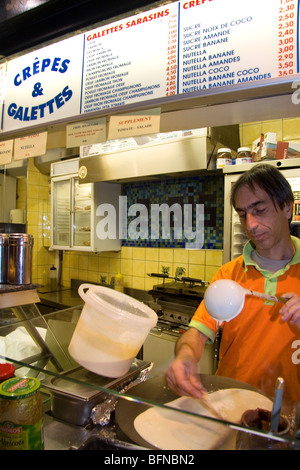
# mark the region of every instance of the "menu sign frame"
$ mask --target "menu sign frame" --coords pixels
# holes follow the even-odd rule
[[[41,125],[56,121],[107,114],[116,109],[121,110],[142,103],[152,106],[161,100],[166,101],[191,96],[204,96],[211,92],[222,93],[222,89],[231,90],[253,87],[263,83],[295,81],[299,76],[299,0],[253,0],[249,3],[238,0],[184,0],[162,5],[153,9],[77,35],[7,62],[7,74],[2,123],[2,132],[7,132],[35,125]]]

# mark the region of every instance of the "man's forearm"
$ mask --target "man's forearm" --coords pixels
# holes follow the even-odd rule
[[[176,344],[175,351],[176,357],[183,356],[183,355],[188,356],[192,356],[197,362],[201,359],[206,341],[207,341],[207,337],[196,329],[195,328],[191,328],[184,333],[179,339]]]

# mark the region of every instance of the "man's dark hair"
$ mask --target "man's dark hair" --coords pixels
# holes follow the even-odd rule
[[[235,208],[235,201],[238,190],[242,187],[247,186],[254,190],[255,186],[257,186],[264,190],[270,197],[275,207],[278,207],[282,210],[286,204],[293,203],[294,199],[293,193],[290,184],[279,170],[272,165],[264,164],[258,164],[248,171],[242,174],[232,187],[230,201],[233,207]]]

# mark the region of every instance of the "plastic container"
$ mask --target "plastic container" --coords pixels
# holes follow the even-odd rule
[[[15,377],[7,380],[0,384],[0,450],[43,450],[43,444],[42,425],[43,417],[42,401],[40,393],[40,383],[37,379],[28,377],[23,378]]]
[[[227,148],[219,148],[217,152],[217,156],[216,165],[217,169],[222,168],[225,166],[230,165],[234,164],[233,163],[231,152],[231,149]]]
[[[9,245],[8,249],[9,257],[9,263],[8,284],[16,284],[20,285],[25,284],[30,284],[32,277],[32,250],[34,241],[33,236],[29,234],[19,233],[14,233],[9,235]]]
[[[124,278],[122,274],[118,273],[115,277],[115,281],[114,288],[119,292],[124,292]]]
[[[78,290],[80,296],[85,301],[80,318],[77,324],[68,349],[70,354],[75,361],[85,368],[100,375],[111,377],[119,377],[127,373],[133,361],[144,342],[149,332],[157,323],[157,314],[146,305],[127,295],[106,287],[89,284],[82,284]]]
[[[251,149],[247,147],[242,147],[238,148],[238,153],[236,159],[236,164],[243,164],[252,163],[252,156]]]
[[[1,233],[0,236],[0,284],[5,283],[7,283],[8,279],[8,246],[9,234]]]
[[[0,383],[14,376],[15,371],[15,367],[13,364],[9,363],[0,363]]]

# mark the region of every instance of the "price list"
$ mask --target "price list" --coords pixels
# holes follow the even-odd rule
[[[241,84],[255,84],[267,79],[289,76],[298,73],[298,0],[254,0],[246,3],[239,0],[226,0],[226,9],[223,0],[191,0],[175,2],[92,31],[85,35],[85,47],[81,113],[85,113],[123,105],[186,93]]]
[[[166,96],[176,95],[177,91],[178,65],[178,13],[174,11],[168,20],[168,43],[167,56],[166,79]]]
[[[245,83],[253,83],[268,79],[297,74],[297,34],[298,2],[294,0],[253,0],[247,3],[236,0],[227,0],[225,9],[223,0],[210,0],[209,2],[200,1],[181,2],[180,18],[179,67],[179,93],[184,93]]]
[[[81,112],[85,113],[147,100],[151,100],[169,95],[176,94],[178,31],[178,4],[174,3],[169,5],[139,14],[108,26],[94,30],[85,35],[85,49]]]
[[[297,36],[298,20],[297,22],[298,14],[298,1],[294,0],[280,0],[280,3],[278,11],[279,15],[278,18],[278,76],[280,77],[289,76],[299,72],[298,59],[298,51]]]

